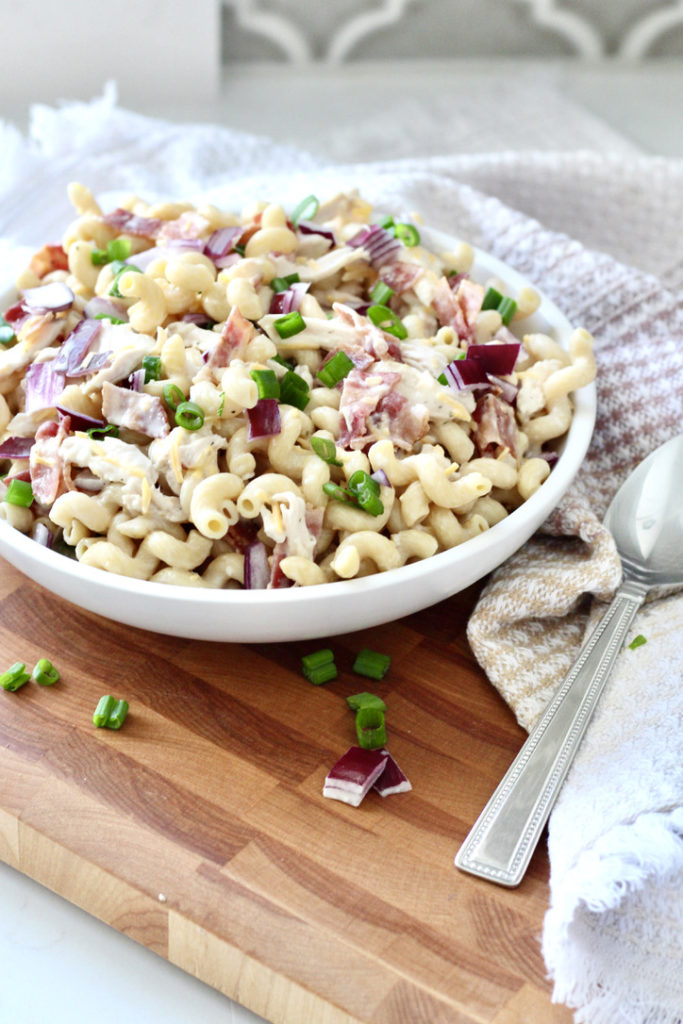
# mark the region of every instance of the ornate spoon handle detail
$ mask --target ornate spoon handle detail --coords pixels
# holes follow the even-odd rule
[[[455,865],[464,871],[513,888],[521,882],[556,797],[568,771],[636,612],[643,601],[648,587],[630,580],[622,586],[582,650],[577,660],[526,741],[484,809],[455,857]]]

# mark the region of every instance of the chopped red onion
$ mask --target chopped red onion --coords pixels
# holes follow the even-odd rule
[[[60,416],[69,416],[72,430],[87,430],[96,427],[103,427],[107,424],[105,420],[92,417],[86,414],[71,409],[62,405],[55,406]]]
[[[140,368],[129,375],[126,382],[129,389],[135,392],[142,392],[145,381],[146,373],[145,368]]]
[[[556,464],[559,458],[559,453],[552,450],[542,451],[538,453],[538,457],[543,459],[548,462],[551,467]]]
[[[401,242],[388,231],[374,224],[354,235],[346,244],[354,248],[363,247],[368,253],[370,263],[377,267],[391,262],[397,258],[401,248]]]
[[[302,235],[318,235],[323,237],[329,241],[332,246],[336,245],[336,240],[333,231],[329,229],[310,221],[300,220],[298,223],[297,228]]]
[[[166,221],[159,219],[140,216],[121,208],[117,209],[103,217],[104,222],[110,227],[122,234],[130,235],[147,238],[154,238]]]
[[[382,773],[374,784],[373,788],[383,797],[397,793],[410,791],[412,788],[411,783],[393,758],[385,748],[379,752],[387,756],[386,764]]]
[[[490,383],[500,389],[501,395],[500,397],[510,405],[514,405],[516,401],[518,392],[518,387],[498,376],[488,373]]]
[[[516,341],[512,343],[470,344],[468,347],[466,361],[475,360],[480,363],[486,372],[498,375],[507,375],[513,372],[520,350],[520,343]]]
[[[444,371],[449,386],[456,392],[464,390],[487,389],[491,387],[487,374],[481,363],[476,360],[464,359],[453,361],[447,365]]]
[[[203,246],[204,254],[214,261],[222,258],[228,255],[237,240],[244,230],[242,226],[230,226],[216,229]]]
[[[95,353],[85,357],[87,361],[68,371],[68,378],[79,378],[87,376],[96,372],[108,364],[112,355],[112,351],[108,350],[107,351]]]
[[[73,291],[67,285],[60,281],[55,281],[34,288],[26,289],[23,293],[22,301],[25,307],[32,313],[39,314],[62,311],[71,308],[75,297]]]
[[[243,257],[238,253],[235,252],[214,260],[215,266],[219,269],[224,269],[234,265],[242,260]]]
[[[258,541],[248,545],[245,550],[244,572],[245,576],[245,589],[267,589],[270,578],[270,568],[265,545]]]
[[[271,301],[269,312],[274,313],[286,314],[290,312],[299,310],[302,298],[310,286],[310,282],[294,282],[289,288],[284,291],[275,293]]]
[[[102,296],[95,296],[86,303],[83,311],[86,318],[94,318],[98,316],[109,317],[127,322],[128,316],[126,307],[122,304],[114,301]]]
[[[247,411],[249,421],[248,440],[252,440],[261,437],[279,434],[281,430],[281,419],[277,399],[263,398],[258,400],[255,406]]]
[[[81,365],[84,357],[102,330],[102,322],[91,318],[85,318],[80,321],[63,342],[58,354],[53,362],[55,369],[66,372],[67,376],[73,376],[73,371]]]
[[[385,471],[383,469],[379,469],[371,474],[371,478],[382,486],[391,486],[390,482]]]
[[[52,533],[48,528],[44,522],[38,521],[33,526],[31,534],[32,539],[38,544],[47,548],[51,548],[53,543],[54,537]]]
[[[336,763],[324,779],[323,796],[341,801],[357,807],[384,771],[388,757],[384,750],[369,750],[353,745]]]
[[[7,459],[19,459],[28,458],[31,449],[35,441],[35,437],[10,437],[0,444],[0,458]]]
[[[26,371],[24,379],[25,387],[25,412],[30,413],[44,409],[54,407],[57,399],[64,389],[66,379],[64,373],[59,371],[55,366],[57,359],[50,362],[38,362],[30,364]]]

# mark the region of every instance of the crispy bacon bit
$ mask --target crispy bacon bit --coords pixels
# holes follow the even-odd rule
[[[355,328],[358,344],[375,359],[390,358],[400,362],[402,358],[401,349],[395,339],[373,324],[367,317],[360,315],[357,311],[342,303],[334,303],[333,308],[342,321]],[[352,358],[351,352],[347,350],[347,354]]]
[[[379,278],[395,291],[398,296],[409,290],[424,273],[424,269],[417,264],[409,263],[399,260],[379,268]]]
[[[23,323],[32,315],[21,300],[6,309],[3,315],[6,322],[14,327],[15,331],[18,331]]]
[[[514,411],[510,405],[494,395],[489,393],[478,400],[473,415],[473,421],[474,427],[472,437],[480,456],[497,456],[505,449],[516,455],[517,434]]]
[[[138,215],[121,208],[117,209],[103,217],[104,223],[120,234],[123,234],[152,239],[156,238],[165,222],[158,218],[150,218]]]
[[[170,429],[163,403],[159,397],[116,386],[105,380],[102,390],[103,401],[102,414],[107,421],[139,432],[149,437],[159,438],[167,435]]]
[[[174,240],[186,240],[197,239],[209,230],[210,225],[207,219],[195,211],[184,211],[176,220],[162,221],[162,225],[157,234],[157,244],[162,245]]]
[[[227,366],[233,358],[246,359],[246,348],[255,335],[254,325],[242,315],[236,305],[231,311],[223,329],[220,339],[209,358],[207,364],[208,368],[222,368]]]
[[[477,319],[483,302],[484,290],[482,286],[466,278],[461,280],[456,290],[452,291],[446,278],[441,278],[435,288],[432,304],[441,325],[453,327],[461,340],[472,341],[475,337]]]
[[[370,418],[370,422],[374,431],[380,436],[389,435],[395,446],[409,451],[416,441],[427,433],[429,421],[429,414],[427,408],[422,405],[415,407],[406,396],[397,391],[392,390],[379,402],[375,411]]]
[[[33,493],[35,501],[42,505],[51,505],[64,487],[63,467],[59,452],[60,446],[70,429],[70,417],[62,416],[59,422],[47,421],[38,428],[35,435],[36,439],[30,453],[29,470]]]
[[[354,367],[344,379],[339,407],[341,428],[339,442],[343,447],[358,446],[358,441],[364,439],[367,434],[367,419],[376,410],[379,403],[390,391],[393,385],[400,380],[400,373],[382,370],[380,363],[374,363],[369,367],[360,370]]]
[[[33,256],[30,262],[29,266],[39,278],[43,278],[47,274],[54,271],[65,271],[69,269],[68,264],[68,258],[62,246],[55,244],[46,244],[37,252]]]
[[[276,544],[273,550],[273,555],[271,559],[270,576],[268,585],[268,589],[281,589],[293,586],[293,581],[288,578],[281,569],[281,562],[287,555],[287,542]]]

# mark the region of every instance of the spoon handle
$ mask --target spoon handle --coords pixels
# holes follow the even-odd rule
[[[505,886],[514,887],[521,882],[556,797],[569,769],[606,681],[610,674],[636,612],[643,601],[648,587],[629,580],[620,588],[605,614],[592,633],[558,691],[549,704],[479,817],[456,856],[455,865],[462,870]]]

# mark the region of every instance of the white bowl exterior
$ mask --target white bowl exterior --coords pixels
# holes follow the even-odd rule
[[[234,642],[274,642],[310,639],[364,629],[408,615],[438,602],[468,587],[505,561],[536,531],[565,494],[579,469],[589,445],[595,421],[596,385],[591,385],[574,394],[575,412],[561,455],[547,480],[531,498],[497,525],[453,549],[388,572],[319,586],[265,591],[217,590],[167,585],[127,578],[89,567],[45,548],[0,520],[0,555],[42,586],[78,606],[127,625],[191,639]],[[565,345],[573,327],[550,299],[543,297],[539,311],[525,321],[525,331],[547,331]],[[514,293],[528,282],[521,275],[489,255],[475,249],[474,277],[500,277]],[[428,246],[440,252],[452,248],[456,240],[442,233],[422,230]],[[6,304],[12,299],[8,292],[0,300]]]

